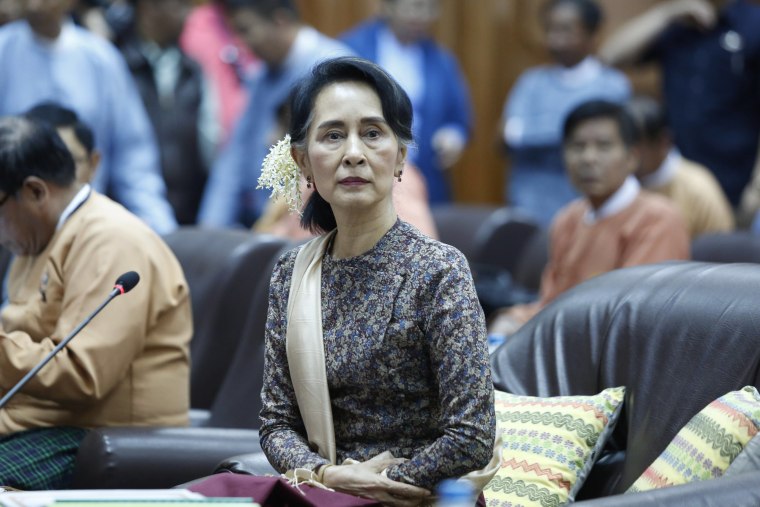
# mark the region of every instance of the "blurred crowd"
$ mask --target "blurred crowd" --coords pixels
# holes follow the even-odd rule
[[[72,112],[94,135],[85,155],[96,157],[87,176],[94,187],[119,201],[161,234],[190,223],[219,227],[248,227],[298,238],[306,234],[282,204],[273,202],[256,184],[263,158],[285,130],[289,89],[313,63],[332,56],[354,54],[381,64],[401,84],[413,103],[415,145],[408,158],[406,183],[398,184],[400,215],[434,237],[436,233],[429,209],[452,201],[450,169],[456,164],[473,135],[472,98],[459,63],[431,34],[440,14],[439,0],[380,0],[378,14],[332,39],[304,22],[293,0],[0,0],[0,66],[14,70],[0,73],[0,115],[20,114],[42,104]],[[526,69],[506,95],[499,132],[510,165],[503,203],[517,208],[547,229],[561,210],[584,194],[568,176],[562,129],[569,112],[585,102],[599,99],[624,106],[636,125],[634,177],[644,189],[667,196],[680,211],[690,237],[742,227],[760,228],[760,149],[760,6],[750,0],[662,0],[599,41],[605,13],[594,0],[547,0],[540,11],[546,52],[552,63]],[[663,87],[659,98],[634,96],[624,66],[654,61],[660,65]]]

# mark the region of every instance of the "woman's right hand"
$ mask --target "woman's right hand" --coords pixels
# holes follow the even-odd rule
[[[403,458],[391,458],[387,459],[374,459],[360,464],[331,466],[324,470],[323,484],[328,487],[347,494],[376,500],[388,506],[409,507],[420,505],[423,501],[429,501],[432,496],[431,492],[423,488],[391,480],[380,474],[384,469],[405,462]]]

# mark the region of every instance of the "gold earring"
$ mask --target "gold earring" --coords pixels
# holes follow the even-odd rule
[[[310,176],[307,176],[306,181],[307,179],[307,187],[309,190],[312,186],[312,181]]]

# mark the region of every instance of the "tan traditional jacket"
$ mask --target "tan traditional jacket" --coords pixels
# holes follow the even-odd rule
[[[68,425],[86,427],[121,425],[187,425],[189,401],[189,342],[192,331],[191,311],[187,285],[179,263],[164,242],[146,225],[122,207],[93,191],[85,202],[63,223],[43,252],[37,256],[19,257],[12,263],[8,281],[9,302],[0,313],[0,390],[4,394],[104,300],[121,274],[134,269],[140,276],[140,282],[130,293],[117,297],[20,391],[0,413],[0,433],[5,434],[32,428]]]
[[[681,158],[672,180],[658,187],[647,187],[647,189],[671,199],[679,209],[687,224],[691,239],[706,233],[727,232],[732,231],[735,226],[732,208],[721,188],[717,180],[707,168],[689,160]]]

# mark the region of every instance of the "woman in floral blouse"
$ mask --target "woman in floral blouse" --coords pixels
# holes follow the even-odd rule
[[[411,140],[412,110],[408,96],[383,69],[365,60],[348,57],[321,62],[293,92],[289,133],[292,137],[290,155],[315,191],[303,209],[302,226],[320,234],[304,275],[295,259],[310,245],[285,253],[274,270],[270,292],[260,436],[263,449],[273,466],[282,472],[300,469],[329,488],[393,505],[417,505],[428,501],[437,482],[483,468],[492,458],[495,434],[493,390],[488,361],[484,319],[466,260],[459,250],[431,239],[397,218],[390,195],[394,178],[400,179]],[[300,374],[301,362],[314,359],[326,380],[323,407],[317,402],[316,417],[305,404],[317,401],[319,386],[307,386],[313,376]],[[301,333],[318,335],[317,347],[308,352],[290,349],[298,325]],[[314,301],[319,302],[313,322],[300,314]],[[286,173],[288,156],[281,161],[269,160],[270,167]],[[317,276],[315,290],[300,292],[310,276]],[[326,415],[326,422],[310,423]],[[326,435],[322,440],[315,426]]]

